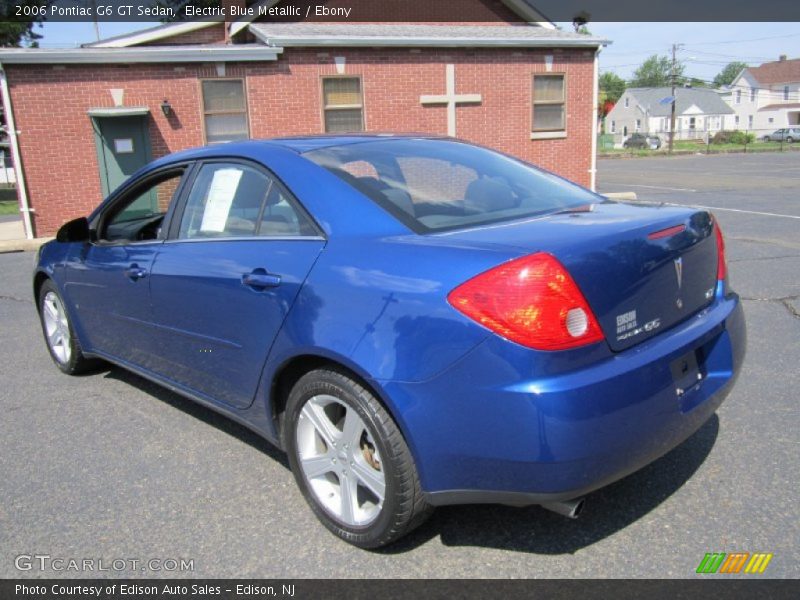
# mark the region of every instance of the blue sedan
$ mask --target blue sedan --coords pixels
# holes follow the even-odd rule
[[[186,151],[161,158],[135,174],[87,217],[68,222],[37,256],[33,286],[47,347],[58,369],[72,375],[104,361],[123,367],[237,420],[286,451],[297,483],[314,513],[330,531],[357,546],[370,548],[390,543],[420,524],[436,506],[461,503],[537,504],[575,518],[586,494],[643,467],[685,440],[715,412],[733,387],[745,354],[745,325],[740,300],[728,285],[722,231],[709,212],[681,207],[629,205],[613,202],[514,158],[452,139],[362,135],[249,141]]]

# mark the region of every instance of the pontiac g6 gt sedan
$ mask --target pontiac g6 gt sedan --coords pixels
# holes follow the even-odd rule
[[[745,354],[745,326],[740,300],[728,285],[722,233],[712,215],[699,209],[618,204],[514,158],[452,139],[361,135],[241,142],[182,152],[158,160],[132,176],[88,217],[67,223],[39,253],[33,285],[47,347],[58,368],[70,375],[101,359],[130,370],[247,425],[287,452],[297,483],[314,513],[331,532],[360,547],[383,546],[412,530],[438,505],[465,503],[538,504],[574,518],[582,508],[584,495],[642,467],[681,443],[711,417],[732,388]]]

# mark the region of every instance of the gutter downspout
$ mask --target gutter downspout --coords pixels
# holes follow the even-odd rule
[[[598,47],[595,53],[593,69],[593,96],[592,119],[591,163],[589,171],[590,175],[590,189],[596,192],[597,158],[598,130],[598,112],[599,90],[599,55],[602,47]]]
[[[21,161],[17,135],[16,125],[14,120],[10,94],[5,71],[1,62],[0,65],[0,91],[5,109],[6,123],[11,143],[12,157],[14,168],[18,197],[25,227],[26,239],[34,239],[33,228],[30,214],[32,210],[29,206],[27,193]]]

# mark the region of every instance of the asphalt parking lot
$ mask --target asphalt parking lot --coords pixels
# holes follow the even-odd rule
[[[210,411],[117,368],[81,377],[65,377],[52,365],[43,342],[30,292],[31,253],[0,254],[0,577],[81,576],[77,573],[15,569],[15,557],[24,553],[83,559],[193,559],[192,573],[122,571],[97,575],[227,577],[691,577],[706,552],[769,552],[775,555],[763,577],[799,577],[800,506],[796,500],[800,465],[800,153],[602,160],[599,173],[600,191],[636,191],[640,200],[712,207],[726,233],[730,278],[745,302],[750,349],[739,383],[719,412],[688,441],[644,470],[589,496],[583,516],[574,522],[536,507],[520,509],[492,506],[440,508],[426,525],[391,548],[374,553],[355,549],[331,536],[307,508],[280,453],[252,433]]]

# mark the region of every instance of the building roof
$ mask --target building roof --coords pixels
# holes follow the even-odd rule
[[[223,17],[210,17],[203,20],[180,21],[162,24],[152,27],[103,39],[95,42],[86,43],[80,46],[89,48],[120,48],[155,42],[163,39],[207,28],[223,21]]]
[[[609,40],[599,37],[527,25],[512,26],[508,25],[453,25],[393,24],[325,24],[300,22],[296,23],[251,23],[249,28],[256,38],[268,45],[278,47],[307,46],[342,47],[364,46],[441,47],[560,47],[564,46],[595,47],[610,44]]]
[[[698,107],[703,114],[734,114],[734,110],[725,102],[715,90],[706,88],[688,88],[680,87],[675,89],[676,103],[676,114],[682,114],[693,105]],[[653,117],[670,116],[671,112],[671,106],[669,102],[664,103],[660,102],[671,97],[673,90],[669,87],[660,87],[656,88],[629,88],[628,90],[642,108],[647,110],[648,115]]]
[[[781,60],[765,63],[757,67],[749,67],[745,70],[761,85],[772,85],[784,83],[793,83],[800,82],[800,58],[796,59]]]
[[[168,23],[137,31],[103,39],[93,43],[83,44],[84,47],[125,47],[154,42],[177,35],[206,28],[220,22],[224,21],[224,16],[215,17]],[[550,30],[556,30],[555,24],[542,14],[535,6],[535,0],[501,0],[508,8],[529,24]],[[243,16],[231,22],[230,27],[230,35],[234,36],[258,19],[258,8],[263,7],[268,8],[278,4],[281,0],[260,0],[251,4],[255,11],[254,16]]]
[[[800,109],[800,103],[777,103],[764,106],[758,109],[759,112],[764,111],[768,111],[786,109],[791,109],[793,110]]]

